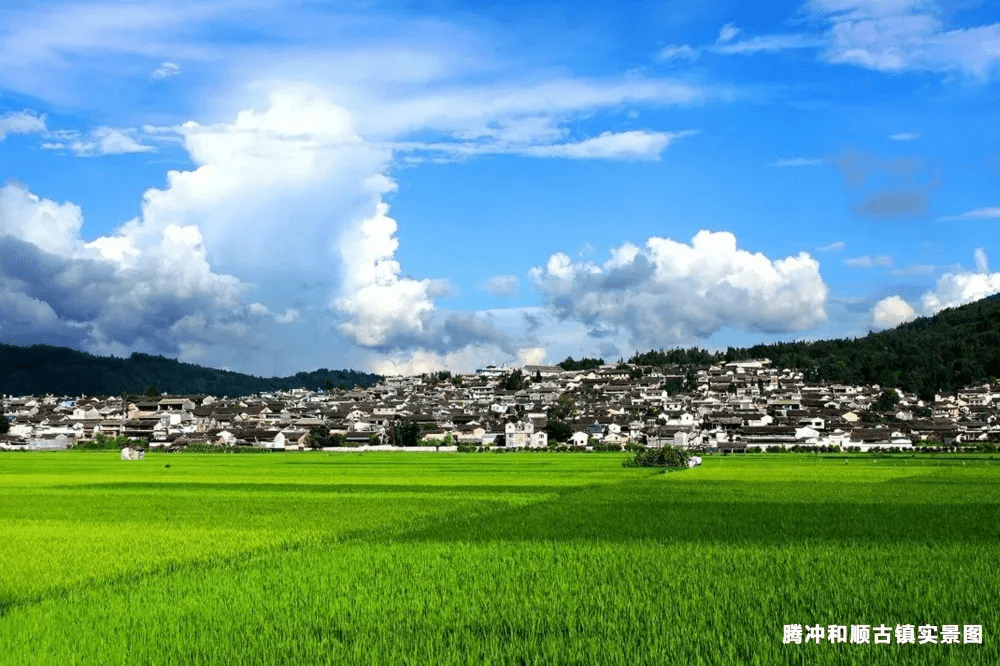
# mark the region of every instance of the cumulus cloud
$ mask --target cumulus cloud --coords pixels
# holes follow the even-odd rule
[[[360,345],[374,347],[388,345],[394,338],[420,336],[425,330],[425,316],[435,308],[429,293],[430,281],[402,277],[399,263],[393,258],[399,243],[395,236],[397,224],[388,214],[388,205],[380,203],[375,216],[363,222],[359,228],[350,230],[341,241],[341,258],[345,266],[345,282],[343,294],[333,302],[335,309],[350,318],[340,325],[340,330]]]
[[[232,121],[211,125],[189,122],[173,129],[193,162],[193,168],[168,172],[165,187],[145,191],[140,215],[110,234],[85,244],[80,238],[84,219],[78,206],[42,199],[21,186],[7,186],[0,197],[0,234],[4,239],[0,325],[9,339],[67,344],[99,353],[121,354],[136,350],[175,355],[206,363],[223,357],[249,371],[291,372],[299,362],[274,349],[275,326],[308,320],[309,326],[290,327],[282,336],[301,337],[300,331],[325,331],[334,347],[363,359],[366,350],[389,354],[401,363],[414,353],[444,357],[470,347],[487,349],[493,356],[514,360],[522,348],[538,346],[529,339],[516,341],[485,314],[441,311],[434,300],[455,292],[448,280],[408,277],[397,260],[397,224],[382,197],[396,186],[385,174],[392,156],[389,147],[361,139],[348,112],[311,88],[285,88],[272,92],[265,108],[240,111]],[[301,283],[326,285],[323,290],[302,291]]]
[[[552,255],[545,266],[533,268],[530,273],[535,288],[540,292],[549,308],[561,319],[570,319],[584,323],[593,337],[605,337],[623,333],[634,348],[684,343],[707,337],[724,326],[772,333],[806,330],[826,320],[825,306],[828,290],[819,273],[819,264],[806,253],[775,260],[738,248],[733,233],[702,231],[695,235],[690,244],[652,236],[642,248],[628,242],[612,251],[611,258],[601,265],[590,262],[574,262],[562,252]]]
[[[133,129],[128,129],[105,127],[98,127],[86,135],[72,131],[64,131],[49,133],[51,137],[59,140],[43,143],[42,148],[52,150],[68,150],[79,156],[99,156],[149,152],[155,151],[154,147],[142,143],[136,138],[137,132]]]
[[[485,290],[494,296],[500,298],[509,298],[517,295],[519,288],[519,278],[515,275],[508,274],[491,277],[485,284]]]
[[[240,325],[235,312],[245,285],[235,277],[214,272],[209,265],[197,227],[166,224],[157,233],[141,240],[120,234],[85,243],[80,236],[83,220],[79,207],[40,198],[17,184],[0,188],[0,293],[5,304],[0,315],[6,337],[16,341],[46,341],[98,350],[113,344],[134,349],[177,352],[177,332],[194,340],[211,338],[215,329]],[[200,317],[200,330],[191,315]]]
[[[18,112],[11,112],[0,115],[0,141],[2,141],[10,134],[21,134],[43,132],[46,130],[46,119],[44,115],[38,114],[28,111],[20,111]]]
[[[917,314],[913,308],[899,296],[893,296],[881,300],[874,307],[871,314],[871,323],[874,330],[882,330],[895,327],[900,324],[916,318]]]
[[[173,77],[179,75],[181,70],[180,66],[174,63],[168,61],[163,63],[149,75],[151,79],[164,79]]]
[[[975,255],[976,271],[955,271],[944,273],[939,279],[934,288],[925,292],[921,298],[921,313],[925,316],[930,316],[944,309],[958,306],[973,302],[1000,292],[1000,273],[989,273],[987,253],[981,248],[976,248]],[[872,312],[873,323],[885,323],[891,321],[890,313],[905,313],[909,309],[911,320],[915,315],[915,310],[896,295],[877,303]]]

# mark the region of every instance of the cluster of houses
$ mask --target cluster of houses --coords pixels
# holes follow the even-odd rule
[[[530,383],[521,390],[505,390],[511,368],[490,367],[472,373],[442,378],[439,374],[388,378],[369,388],[327,391],[304,389],[236,398],[193,395],[126,400],[119,397],[4,397],[3,406],[11,428],[0,440],[3,448],[62,449],[100,434],[145,439],[151,447],[180,447],[191,442],[287,449],[307,448],[311,431],[320,428],[350,447],[385,448],[393,444],[392,435],[405,422],[418,426],[420,444],[543,448],[549,446],[549,417],[555,415],[569,427],[560,429],[570,446],[620,447],[631,441],[649,446],[671,444],[706,450],[733,451],[781,446],[882,448],[909,447],[928,441],[950,444],[1000,441],[1000,383],[977,386],[926,403],[903,391],[891,411],[872,419],[872,407],[884,391],[879,387],[804,382],[801,372],[775,368],[767,359],[713,365],[694,370],[621,364],[570,372],[556,366],[525,366],[519,369]]]

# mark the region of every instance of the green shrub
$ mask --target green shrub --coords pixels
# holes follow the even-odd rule
[[[146,448],[148,444],[147,440],[130,438],[123,436],[118,436],[112,437],[99,432],[94,435],[93,440],[87,441],[78,441],[72,448],[79,450],[101,450],[99,451],[112,450],[117,451],[127,447],[138,448]]]
[[[690,455],[686,450],[671,446],[665,446],[656,448],[644,449],[635,453],[633,457],[627,458],[622,464],[626,467],[664,467],[687,468]]]

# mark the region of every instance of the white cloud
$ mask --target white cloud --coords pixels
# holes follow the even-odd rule
[[[850,64],[886,72],[897,72],[914,70],[937,71],[960,71],[973,78],[986,79],[1000,60],[1000,23],[947,31],[938,16],[938,4],[929,0],[889,2],[870,0],[814,0],[808,5],[814,14],[829,22],[828,43],[822,56],[829,62]]]
[[[301,315],[297,309],[289,308],[284,311],[284,313],[276,317],[277,323],[286,324],[293,323],[299,320]]]
[[[982,248],[976,248],[974,254],[977,273],[986,274],[989,272],[988,263],[988,258],[985,252]]]
[[[673,60],[693,60],[697,59],[699,55],[699,51],[688,45],[670,45],[662,49],[655,55],[654,59],[659,62],[665,62]]]
[[[723,43],[732,41],[740,32],[740,29],[736,27],[732,24],[728,23],[721,28],[717,39],[717,43]]]
[[[0,320],[8,340],[68,344],[98,351],[123,347],[148,351],[176,351],[178,333],[194,341],[209,339],[223,330],[241,326],[234,314],[246,285],[236,278],[212,271],[197,227],[168,224],[141,240],[121,233],[86,243],[80,237],[83,220],[79,207],[69,203],[61,204],[36,196],[17,184],[0,188],[0,242],[5,260],[0,265]]]
[[[265,316],[270,314],[270,311],[268,307],[260,303],[254,303],[249,304],[248,309],[251,314],[259,316]]]
[[[380,202],[375,216],[363,222],[359,229],[350,229],[341,241],[341,257],[346,269],[344,293],[333,302],[334,307],[350,319],[340,325],[340,330],[359,345],[373,347],[390,344],[394,338],[408,335],[418,337],[424,333],[425,316],[435,309],[429,293],[430,281],[401,277],[399,263],[393,258],[398,245],[395,235],[397,223],[387,215],[389,206]]]
[[[945,216],[938,219],[945,220],[974,220],[995,219],[1000,218],[1000,207],[986,207],[968,211],[959,215]]]
[[[46,130],[46,116],[28,111],[20,111],[18,112],[10,112],[0,116],[0,141],[2,141],[10,134],[21,134],[43,132]]]
[[[64,257],[71,256],[80,243],[79,237],[83,222],[82,210],[74,204],[70,203],[59,204],[53,201],[43,199],[19,185],[8,185],[0,188],[0,232],[11,235],[34,245],[43,251]]]
[[[846,246],[845,242],[841,241],[837,241],[824,246],[817,248],[817,251],[824,252],[839,252],[843,250]]]
[[[485,290],[494,296],[500,298],[508,298],[517,296],[519,288],[519,278],[515,275],[507,274],[492,277],[486,281]]]
[[[164,79],[173,77],[179,75],[181,70],[180,66],[175,63],[165,61],[156,69],[150,74],[150,78],[155,79]]]
[[[916,318],[917,314],[909,304],[897,295],[880,300],[873,308],[871,315],[871,323],[874,330],[882,330],[895,327],[900,324]]]
[[[520,154],[541,157],[560,157],[578,159],[658,160],[665,149],[677,139],[694,135],[697,132],[688,130],[675,132],[628,131],[619,133],[605,132],[595,137],[578,142],[526,147],[518,151]]]
[[[769,164],[769,166],[776,167],[793,167],[816,166],[824,164],[826,160],[819,158],[811,158],[798,157],[794,158],[788,158],[775,160]]]
[[[921,264],[917,264],[895,269],[892,273],[905,276],[913,276],[926,275],[934,272],[935,268],[933,265]]]
[[[43,143],[42,148],[52,150],[68,150],[79,156],[101,156],[151,152],[156,149],[151,146],[143,144],[136,138],[137,130],[106,127],[98,127],[86,135],[71,131],[51,132],[49,136],[59,140]]]
[[[754,54],[762,52],[773,53],[787,50],[808,49],[820,47],[824,44],[824,39],[798,34],[786,34],[784,35],[771,35],[757,36],[742,41],[719,43],[712,47],[715,52],[725,54]]]
[[[882,254],[874,256],[861,256],[853,258],[845,259],[843,263],[848,267],[857,268],[863,268],[880,267],[887,268],[893,266],[893,258],[888,255]]]
[[[605,132],[597,136],[573,142],[534,144],[491,140],[479,142],[440,142],[434,143],[412,142],[399,142],[392,145],[396,151],[402,153],[437,153],[445,158],[460,159],[489,154],[512,154],[542,158],[635,160],[658,160],[663,152],[676,140],[698,134],[698,130],[685,130],[670,132],[655,132],[643,130],[634,130],[617,133]]]
[[[975,252],[976,272],[961,271],[949,272],[942,275],[933,289],[926,291],[921,298],[922,315],[930,316],[944,309],[955,307],[976,301],[1000,292],[1000,273],[989,273],[988,259],[984,250],[977,248]],[[886,323],[892,320],[887,313],[904,313],[908,307],[912,313],[912,308],[895,295],[878,303],[872,313],[874,322],[878,315],[884,315]]]
[[[920,135],[916,133],[910,132],[903,132],[899,133],[896,133],[889,136],[890,140],[897,141],[914,141],[919,139]]]
[[[1000,62],[1000,23],[948,30],[939,17],[942,12],[937,3],[930,0],[809,0],[804,6],[811,20],[827,28],[821,33],[796,33],[758,36],[736,41],[734,29],[729,24],[723,28],[716,43],[708,48],[717,53],[736,54],[772,53],[794,49],[817,49],[825,62],[847,64],[885,72],[922,71],[947,72],[957,71],[979,80],[987,80]],[[896,140],[914,140],[916,135],[902,132]]]
[[[737,248],[735,236],[728,232],[699,231],[689,245],[658,237],[649,238],[643,248],[627,243],[613,250],[611,258],[602,265],[586,262],[574,263],[565,253],[552,254],[545,267],[534,267],[529,274],[545,302],[559,318],[583,322],[595,337],[624,333],[634,348],[684,343],[708,336],[725,326],[751,331],[782,332],[805,330],[825,321],[826,286],[819,273],[819,264],[807,254],[775,260]]]

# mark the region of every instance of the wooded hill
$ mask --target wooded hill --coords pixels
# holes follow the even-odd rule
[[[661,350],[635,354],[628,362],[644,365],[690,365],[767,358],[777,367],[802,369],[807,381],[828,381],[852,384],[875,384],[916,392],[922,399],[932,399],[936,392],[951,392],[970,385],[1000,378],[1000,293],[973,303],[944,310],[931,317],[923,317],[889,330],[870,334],[862,338],[829,340],[810,342],[787,342],[729,349],[722,354],[696,349]]]
[[[160,356],[136,353],[127,358],[97,356],[63,347],[45,345],[19,346],[0,344],[0,394],[21,395],[38,394],[77,395],[116,395],[124,393],[142,393],[152,385],[158,390],[174,394],[208,394],[220,396],[234,396],[304,387],[313,390],[328,387],[349,388],[372,385],[382,378],[378,375],[348,370],[333,370],[321,369],[311,372],[300,372],[292,376],[265,378],[186,363]]]

